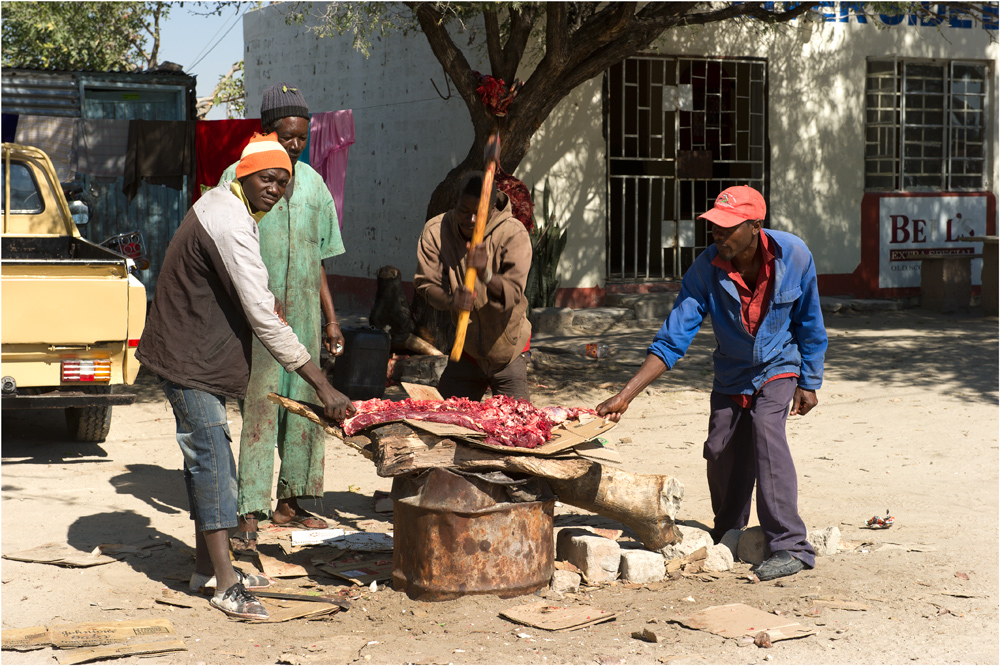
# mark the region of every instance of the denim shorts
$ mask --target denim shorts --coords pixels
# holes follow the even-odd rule
[[[231,446],[232,439],[227,421],[226,397],[201,390],[185,387],[161,378],[160,386],[172,406],[176,423],[176,438],[184,457],[184,477],[193,519],[199,532],[230,528],[237,526],[237,469]]]

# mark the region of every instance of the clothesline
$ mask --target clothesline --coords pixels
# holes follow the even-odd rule
[[[204,189],[216,186],[224,170],[237,161],[253,133],[261,131],[259,119],[240,119],[209,121],[160,121],[72,118],[4,113],[2,117],[3,140],[34,146],[49,154],[61,182],[71,182],[78,173],[100,178],[123,178],[123,191],[131,202],[142,182],[164,185],[180,191],[186,175],[193,184],[192,200],[197,200]],[[339,221],[343,225],[344,194],[349,147],[356,141],[352,109],[311,114],[308,150],[300,159],[314,168],[323,178],[334,197]]]

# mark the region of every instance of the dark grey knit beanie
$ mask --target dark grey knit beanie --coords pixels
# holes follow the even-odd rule
[[[282,81],[264,90],[261,107],[261,124],[263,128],[267,128],[274,122],[286,117],[301,117],[309,120],[309,111],[305,99],[297,87],[292,87]]]

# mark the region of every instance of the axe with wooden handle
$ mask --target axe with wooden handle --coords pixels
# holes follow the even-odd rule
[[[490,196],[500,154],[499,132],[490,136],[485,152],[486,164],[473,235],[471,240],[470,249],[476,245],[482,243],[486,224],[490,213]],[[450,356],[451,361],[459,362],[463,350],[471,311],[460,310],[457,323],[454,343]],[[477,274],[476,268],[468,267],[465,278],[465,286],[470,292],[474,290]]]

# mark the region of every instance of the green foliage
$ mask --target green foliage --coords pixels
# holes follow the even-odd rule
[[[395,31],[409,32],[418,28],[416,20],[408,10],[399,11],[400,6],[383,2],[334,2],[323,5],[322,11],[315,11],[311,2],[295,2],[289,4],[285,19],[286,25],[303,25],[309,23],[309,29],[319,37],[328,37],[353,32],[354,36],[353,42],[354,48],[368,58],[373,39],[384,37]]]
[[[156,2],[3,2],[1,63],[5,66],[62,69],[86,69],[108,71],[128,71],[155,65],[155,48],[146,53],[146,39],[153,39],[154,47],[159,36],[152,33],[157,19],[166,18],[171,4]]]
[[[541,219],[536,220],[535,229],[530,233],[533,253],[532,261],[527,280],[525,294],[530,308],[551,307],[555,305],[555,295],[559,282],[556,277],[559,262],[567,241],[567,232],[556,223],[555,213],[550,211],[551,192],[548,180],[546,180],[543,190]]]
[[[214,92],[213,105],[227,104],[227,118],[241,118],[245,116],[244,60],[240,60],[233,67],[230,73],[222,76]]]
[[[419,30],[419,24],[412,11],[401,4],[369,1],[365,2],[337,2],[325,3],[320,10],[315,9],[312,2],[292,2],[285,6],[291,8],[285,16],[286,25],[309,25],[308,29],[320,37],[329,37],[353,32],[353,47],[367,58],[370,54],[373,39],[383,38],[394,32],[408,33]],[[478,2],[438,2],[434,5],[442,14],[442,22],[446,24],[458,24],[461,30],[469,32],[468,42],[470,46],[484,47],[484,40],[480,39],[472,21],[486,10],[516,9],[527,3],[521,2],[490,3]],[[505,20],[501,25],[501,37],[505,39],[505,33],[508,24]]]

